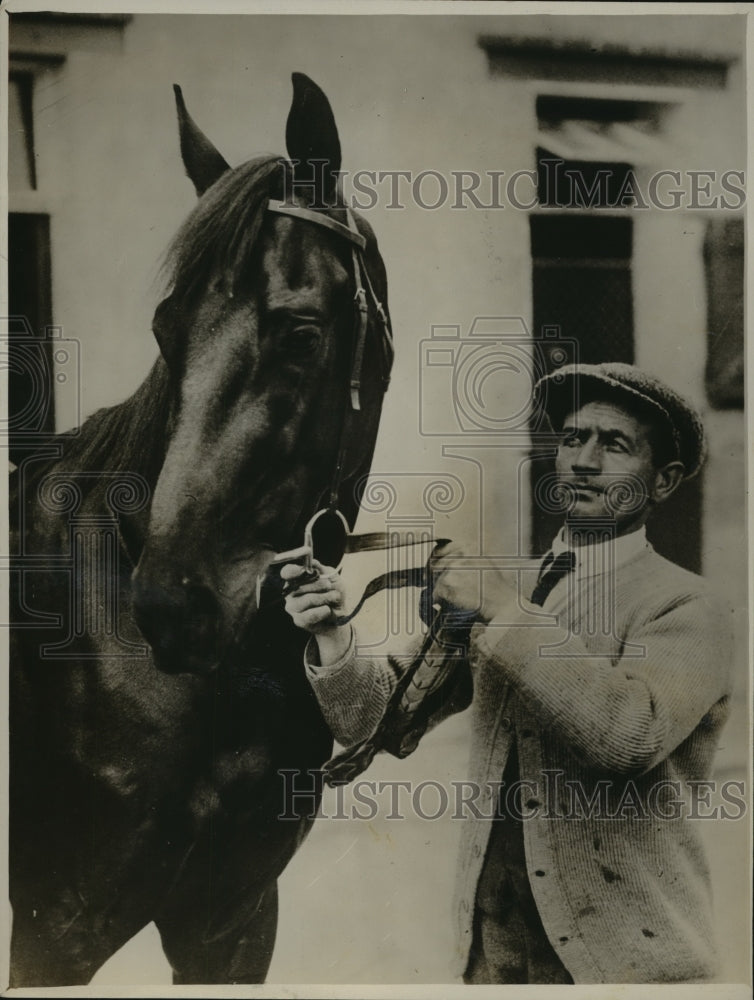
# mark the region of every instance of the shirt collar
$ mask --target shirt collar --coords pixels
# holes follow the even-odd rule
[[[564,540],[564,528],[560,531],[553,541],[551,549],[555,557],[571,548],[576,557],[575,572],[580,575],[595,575],[610,569],[616,569],[650,547],[646,537],[646,528],[642,525],[639,529],[626,535],[610,538],[603,542],[579,546],[569,547]]]

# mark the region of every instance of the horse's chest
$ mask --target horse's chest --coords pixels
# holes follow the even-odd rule
[[[190,795],[188,805],[193,822],[200,824],[221,814],[236,811],[237,806],[246,811],[252,805],[259,788],[263,786],[274,773],[273,761],[269,748],[260,743],[241,750],[228,750],[216,753],[198,775]]]

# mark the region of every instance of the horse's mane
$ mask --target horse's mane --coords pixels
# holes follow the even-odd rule
[[[164,256],[160,272],[171,297],[188,306],[202,294],[214,274],[224,274],[231,288],[250,276],[268,199],[284,197],[292,178],[292,165],[282,157],[268,155],[256,158],[222,175],[200,200],[179,229]],[[55,440],[62,445],[62,456],[46,462],[33,461],[23,477],[25,489],[39,482],[57,462],[74,471],[111,472],[137,472],[154,486],[163,463],[170,432],[169,422],[174,390],[167,365],[160,356],[139,388],[124,402],[95,411],[77,431],[60,434]],[[384,305],[386,292],[384,270],[370,226],[360,217],[359,227],[366,237],[371,276]],[[109,484],[106,477],[93,476],[80,483],[83,496],[103,496]]]
[[[137,472],[151,483],[155,482],[164,459],[171,395],[167,368],[160,357],[138,389],[124,402],[95,411],[79,429],[60,433],[54,440],[61,452],[47,461],[31,461],[23,476],[23,487],[27,494],[56,466],[74,472]],[[103,492],[112,481],[94,476],[78,483],[83,498]]]
[[[269,199],[285,199],[293,191],[293,168],[289,161],[279,156],[269,155],[255,158],[241,166],[226,172],[206,193],[178,231],[166,253],[162,267],[165,280],[175,296],[184,302],[205,289],[213,274],[222,273],[229,281],[231,287],[248,276],[264,219],[266,203]],[[382,303],[386,306],[386,280],[384,268],[372,229],[366,220],[357,215],[358,228],[367,239],[366,255],[370,268],[370,275]],[[335,214],[345,209],[345,203],[339,200]]]
[[[282,196],[291,168],[288,162],[274,155],[254,159],[222,176],[200,200],[178,231],[166,253],[162,265],[162,273],[174,296],[187,300],[201,293],[218,268],[235,282],[247,273],[257,243],[264,215],[264,205],[269,198]],[[100,472],[126,471],[137,472],[153,484],[159,474],[167,446],[172,395],[170,376],[163,359],[159,358],[137,390],[125,401],[99,410],[90,416],[77,431],[60,434],[55,440],[62,446],[62,456],[46,462],[33,461],[24,477],[24,488],[36,485],[60,460],[70,469]],[[83,495],[92,495],[108,486],[93,477],[81,483]]]

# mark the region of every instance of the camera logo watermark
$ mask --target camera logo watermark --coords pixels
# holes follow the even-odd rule
[[[430,541],[442,524],[442,533],[453,534],[449,513],[463,519],[467,536],[470,512],[478,526],[478,546],[459,559],[448,557],[443,567],[470,574],[468,592],[478,594],[481,608],[488,573],[512,573],[519,591],[519,608],[526,603],[534,587],[532,556],[522,544],[516,552],[503,552],[485,521],[494,494],[507,489],[512,496],[511,515],[521,526],[528,523],[532,509],[557,517],[561,525],[573,523],[589,542],[575,572],[560,586],[576,616],[567,622],[537,611],[502,624],[558,630],[548,642],[543,631],[542,656],[605,656],[605,642],[615,641],[625,656],[642,657],[646,652],[643,646],[620,639],[615,620],[616,565],[612,554],[620,521],[640,514],[650,500],[645,482],[637,474],[604,472],[584,487],[554,469],[532,476],[532,460],[537,453],[554,459],[563,445],[563,432],[551,425],[547,412],[551,392],[558,395],[558,410],[577,412],[580,406],[578,380],[558,376],[562,368],[579,362],[579,344],[563,336],[558,326],[547,326],[535,339],[520,316],[477,316],[465,332],[459,325],[435,325],[419,346],[418,432],[442,450],[442,455],[471,462],[479,483],[444,472],[425,477],[420,473],[371,473],[363,485],[362,507],[370,513],[383,513],[385,531],[414,529],[417,540]],[[411,635],[426,628],[419,620],[416,597],[396,592],[388,600],[385,635]],[[497,477],[494,449],[509,450],[517,468],[507,485]],[[599,602],[585,600],[582,583],[587,576],[599,580]],[[567,639],[577,634],[595,648],[572,650]],[[428,496],[445,497],[444,504],[427,504]],[[584,513],[584,490],[588,488],[588,515]],[[534,389],[539,383],[539,397],[535,406]],[[411,551],[402,558],[417,559]]]
[[[0,414],[0,443],[5,447],[29,448],[51,439],[54,422],[55,386],[64,389],[72,407],[74,420],[77,426],[80,420],[80,344],[76,339],[64,337],[60,326],[47,326],[42,336],[37,336],[27,318],[18,314],[2,320],[5,329],[0,340],[0,364],[8,373],[10,396],[7,414]]]

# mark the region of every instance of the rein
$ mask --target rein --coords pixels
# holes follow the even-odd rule
[[[414,750],[427,727],[429,716],[428,706],[438,703],[456,682],[455,667],[467,648],[474,615],[449,606],[436,603],[433,598],[431,565],[432,555],[450,540],[436,538],[430,558],[423,567],[390,571],[371,580],[351,613],[333,617],[333,625],[343,626],[351,622],[369,598],[384,590],[412,587],[423,588],[420,599],[421,616],[428,629],[418,653],[402,673],[381,720],[371,735],[359,745],[342,752],[323,765],[323,778],[330,785],[343,784],[352,780],[368,766],[377,752],[384,749],[402,758]],[[388,318],[371,282],[365,260],[366,239],[358,230],[351,208],[344,206],[347,225],[320,211],[304,208],[292,203],[268,200],[267,210],[325,228],[350,242],[354,285],[355,327],[348,394],[341,423],[336,462],[329,492],[328,506],[313,515],[305,528],[303,547],[275,555],[269,566],[279,566],[287,562],[299,562],[305,569],[296,582],[297,586],[317,578],[319,572],[313,567],[316,523],[321,520],[343,533],[340,550],[343,554],[385,550],[419,544],[413,533],[378,532],[353,535],[337,506],[346,455],[347,430],[353,413],[361,409],[361,379],[371,303],[380,322],[383,378],[383,392],[387,389],[394,355],[393,339]],[[257,607],[261,602],[263,586],[267,577],[265,573],[257,580]],[[427,656],[436,645],[444,651],[438,662],[431,661]]]
[[[434,555],[449,539],[434,539],[433,550],[424,566],[386,572],[370,580],[353,609],[346,614],[333,616],[332,625],[345,626],[356,617],[368,599],[383,591],[409,587],[422,588],[419,601],[420,616],[428,628],[418,651],[401,672],[395,688],[377,725],[369,736],[359,744],[344,750],[326,762],[322,768],[322,778],[330,787],[349,783],[368,767],[378,752],[385,750],[402,759],[415,750],[428,725],[433,712],[463,688],[464,677],[459,678],[457,669],[464,661],[476,615],[434,599],[431,563]],[[344,555],[424,544],[413,533],[383,532],[348,534],[348,525],[340,512],[336,511],[346,533],[342,547]],[[273,567],[296,561],[305,571],[296,579],[293,588],[317,578],[319,574],[314,567],[314,529],[319,519],[333,513],[329,507],[314,515],[305,528],[303,547],[276,555],[269,565]],[[257,601],[259,607],[265,575],[257,581]],[[464,708],[470,702],[470,681],[467,686]],[[290,584],[282,590],[282,597],[292,588]]]

